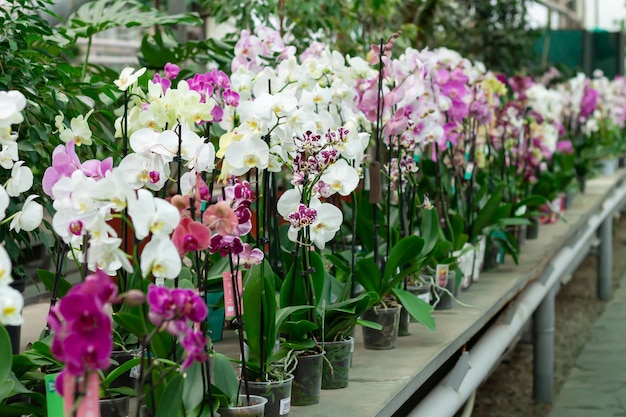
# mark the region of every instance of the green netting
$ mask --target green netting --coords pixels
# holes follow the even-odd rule
[[[590,32],[579,30],[560,30],[546,32],[537,42],[535,46],[540,60],[546,58],[547,66],[559,64],[570,68],[583,70],[589,75],[595,69],[600,69],[610,78],[623,73],[624,52],[622,39],[623,35],[618,32],[594,31]]]
[[[560,31],[550,31],[543,35],[537,43],[538,53],[542,58],[546,48],[548,50],[547,59],[548,65],[558,63],[565,65],[571,68],[583,67],[583,32],[579,30],[564,30]]]

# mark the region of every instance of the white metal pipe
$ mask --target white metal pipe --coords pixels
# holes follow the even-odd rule
[[[451,378],[457,368],[468,366],[458,364],[443,381],[428,394],[410,413],[411,417],[450,417],[454,415],[488,375],[490,370],[502,355],[540,304],[550,289],[557,285],[561,275],[567,270],[570,263],[577,257],[583,255],[588,242],[593,236],[601,222],[610,215],[623,201],[626,194],[626,184],[622,184],[603,202],[601,212],[589,218],[584,232],[573,245],[562,248],[553,259],[551,264],[552,270],[543,282],[536,280],[530,283],[513,303],[515,310],[510,320],[492,325],[474,346],[469,353],[469,369],[460,383],[456,384]]]

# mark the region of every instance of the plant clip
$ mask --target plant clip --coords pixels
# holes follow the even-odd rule
[[[304,276],[315,273],[316,271],[315,267],[311,267],[307,269],[300,272],[300,275],[303,276]]]
[[[262,246],[270,242],[270,239],[265,237],[261,237],[257,239],[257,244],[258,246]]]

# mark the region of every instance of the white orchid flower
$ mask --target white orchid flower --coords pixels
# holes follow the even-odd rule
[[[280,172],[282,168],[283,162],[287,159],[283,152],[283,148],[279,145],[275,145],[270,148],[270,151],[267,170],[271,172]]]
[[[188,168],[192,170],[196,170],[200,172],[206,172],[211,173],[215,168],[215,161],[216,153],[215,148],[213,144],[209,142],[198,142],[193,158],[188,162]]]
[[[145,238],[151,233],[154,235],[168,235],[172,233],[177,226],[180,220],[180,214],[178,209],[164,199],[154,197],[150,191],[140,188],[137,192],[137,199],[128,207],[128,211],[133,223],[136,238],[141,240]]]
[[[22,210],[15,214],[10,224],[10,230],[14,230],[19,233],[22,230],[29,232],[37,229],[40,225],[43,218],[43,207],[38,203],[33,200],[39,196],[35,195],[30,195],[23,204]]]
[[[100,201],[109,206],[114,210],[118,212],[122,211],[136,199],[136,192],[131,186],[124,172],[117,167],[111,171],[107,172],[105,177],[96,182],[92,190],[92,195],[95,200]]]
[[[125,252],[120,247],[122,243],[122,239],[114,237],[108,237],[90,242],[87,255],[88,267],[90,271],[102,270],[112,277],[121,267],[128,272],[132,272],[133,268]]]
[[[32,187],[34,178],[31,170],[27,166],[23,166],[24,161],[19,161],[14,164],[11,173],[11,177],[6,184],[6,190],[10,197],[17,197],[22,193],[28,191]]]
[[[311,201],[310,207],[317,210],[317,216],[315,222],[309,226],[310,230],[310,239],[318,248],[322,249],[325,247],[325,243],[333,239],[337,231],[339,230],[343,220],[343,215],[341,210],[332,204],[326,203],[321,203],[318,199],[314,198]]]
[[[165,184],[167,178],[170,174],[169,164],[165,163],[160,156],[152,154],[140,154],[136,153],[127,155],[120,163],[118,170],[126,177],[126,181],[135,189],[146,187],[154,191],[160,190]]]
[[[345,159],[340,159],[325,170],[321,177],[322,181],[330,186],[334,194],[336,192],[343,196],[346,196],[356,189],[359,183],[359,176],[357,170],[348,164]]]
[[[0,288],[4,287],[9,285],[13,280],[11,273],[12,273],[12,263],[10,258],[3,245],[0,244]]]
[[[231,143],[228,147],[225,154],[225,160],[230,166],[232,170],[231,173],[236,176],[242,175],[248,172],[252,168],[267,169],[269,161],[269,148],[266,142],[257,135],[246,135],[239,141]]]
[[[23,304],[23,296],[19,291],[9,286],[2,286],[0,289],[0,325],[20,326],[23,322],[22,314]]]
[[[288,215],[296,210],[301,202],[302,195],[300,190],[297,188],[289,189],[284,192],[279,199],[277,203],[277,210],[280,215],[286,220],[288,219]]]
[[[19,124],[24,120],[21,111],[26,107],[26,100],[24,96],[21,92],[12,90],[14,91],[0,91],[0,128],[4,128],[8,127],[10,129],[11,124]]]
[[[0,184],[0,221],[4,220],[4,219],[6,215],[6,210],[8,207],[10,203],[10,198],[4,187]]]
[[[7,170],[12,168],[14,163],[19,160],[18,153],[18,146],[16,142],[9,142],[11,143],[2,145],[2,149],[0,152],[0,166]]]
[[[154,236],[143,249],[140,259],[140,264],[143,277],[146,278],[151,274],[156,278],[167,278],[172,279],[176,278],[179,274],[182,266],[181,259],[175,246],[168,236]]]
[[[122,70],[119,78],[113,82],[120,91],[125,91],[137,81],[139,77],[145,73],[146,68],[142,68],[136,71],[131,67],[127,67]]]
[[[178,137],[176,133],[170,130],[165,131],[160,133],[148,128],[142,128],[130,135],[129,142],[130,146],[133,151],[139,154],[152,154],[160,156],[165,162],[171,162],[176,155],[178,148]]]
[[[83,236],[87,231],[86,226],[92,223],[94,219],[98,214],[98,207],[91,194],[93,187],[96,182],[91,178],[86,177],[81,171],[77,170],[69,177],[61,178],[53,187],[53,192],[56,198],[53,204],[55,211],[52,223],[54,231],[68,244],[75,236]]]
[[[89,222],[85,224],[85,228],[88,232],[90,237],[90,242],[92,243],[99,240],[111,237],[118,237],[116,230],[106,221],[110,218],[110,213],[106,206],[99,209],[95,215],[89,218]]]
[[[71,119],[70,127],[65,129],[60,133],[59,138],[65,143],[73,141],[76,146],[84,145],[89,146],[92,144],[92,133],[88,123],[88,118],[93,113],[93,109],[84,116],[80,115]]]

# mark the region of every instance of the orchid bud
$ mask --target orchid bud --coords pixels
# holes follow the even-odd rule
[[[145,295],[142,291],[138,290],[130,290],[120,296],[123,298],[129,306],[133,307],[142,305],[144,303],[145,299]]]

